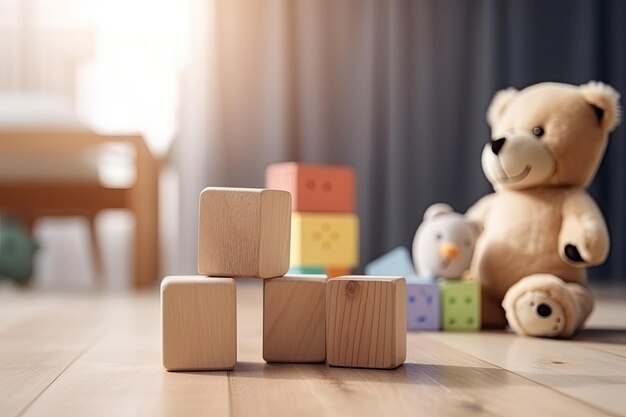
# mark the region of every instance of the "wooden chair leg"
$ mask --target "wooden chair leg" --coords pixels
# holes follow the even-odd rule
[[[136,288],[150,286],[158,281],[160,272],[159,245],[158,190],[159,172],[158,165],[144,146],[139,146],[137,157],[137,180],[130,197],[130,208],[134,215],[135,220],[134,283]]]
[[[91,246],[92,256],[94,268],[94,277],[97,285],[99,286],[103,285],[105,272],[99,236],[97,229],[97,225],[96,221],[97,217],[97,213],[88,216],[89,227]]]

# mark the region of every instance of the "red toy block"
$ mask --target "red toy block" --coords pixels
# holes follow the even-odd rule
[[[293,200],[292,211],[303,212],[332,212],[343,213],[354,212],[355,178],[355,173],[352,167],[332,165],[320,165],[291,162],[270,165],[266,171],[266,188],[289,191],[292,195]]]

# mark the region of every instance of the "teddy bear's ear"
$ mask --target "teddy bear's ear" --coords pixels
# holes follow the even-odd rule
[[[425,212],[424,217],[424,221],[427,221],[440,215],[453,212],[453,208],[450,205],[442,203],[437,203],[430,206]]]
[[[489,107],[487,111],[487,120],[490,126],[493,126],[496,121],[513,98],[518,92],[515,88],[510,88],[498,91],[494,96]]]
[[[581,93],[585,99],[592,107],[601,126],[609,132],[613,130],[621,121],[621,109],[619,105],[620,94],[610,86],[599,82],[593,81],[580,86]]]

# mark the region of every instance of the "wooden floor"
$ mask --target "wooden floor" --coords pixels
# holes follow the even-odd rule
[[[55,295],[23,292],[0,287],[0,416],[128,416],[132,415],[275,416],[431,416],[489,415],[498,416],[569,416],[626,415],[626,301],[621,297],[601,302],[587,329],[573,342],[518,337],[504,332],[463,333],[409,332],[406,364],[394,371],[331,368],[324,365],[267,365],[261,358],[262,322],[261,301],[262,291],[258,282],[247,282],[238,287],[238,364],[233,372],[197,373],[167,373],[160,366],[160,319],[158,294],[153,292],[136,295]]]

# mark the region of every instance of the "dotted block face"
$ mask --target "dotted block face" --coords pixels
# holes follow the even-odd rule
[[[195,370],[229,370],[235,366],[237,353],[236,328],[236,293],[234,280],[230,278],[213,278],[188,276],[190,277],[166,277],[161,284],[162,345],[162,354],[163,366],[170,371]]]
[[[371,262],[367,265],[365,270],[367,275],[393,275],[402,276],[406,278],[415,276],[415,272],[408,249],[404,247],[397,247],[381,257]]]
[[[326,287],[327,343],[327,363],[332,366],[392,369],[401,365],[406,357],[406,284],[404,278],[397,277],[347,276],[328,280]]]
[[[479,330],[481,321],[480,314],[480,287],[478,281],[469,281],[448,280],[440,282],[442,317],[442,325],[444,330]]]
[[[440,327],[440,294],[439,285],[435,282],[407,282],[407,328],[411,330],[438,330]]]
[[[326,277],[321,275],[290,275],[264,281],[263,343],[263,359],[268,362],[324,362],[326,357],[325,320]]]
[[[254,189],[207,188],[200,194],[199,215],[198,274],[211,276],[268,278],[285,275],[289,266],[289,251],[291,207],[291,196],[286,191]]]
[[[291,253],[291,265],[300,267],[317,266],[336,268],[354,268],[358,263],[358,244],[359,240],[358,227],[358,218],[353,214],[325,214],[303,213],[293,213],[292,220]]]
[[[344,166],[318,165],[289,162],[269,166],[266,172],[266,187],[288,191],[293,195],[293,210],[300,212],[354,212],[355,176],[353,168]]]

